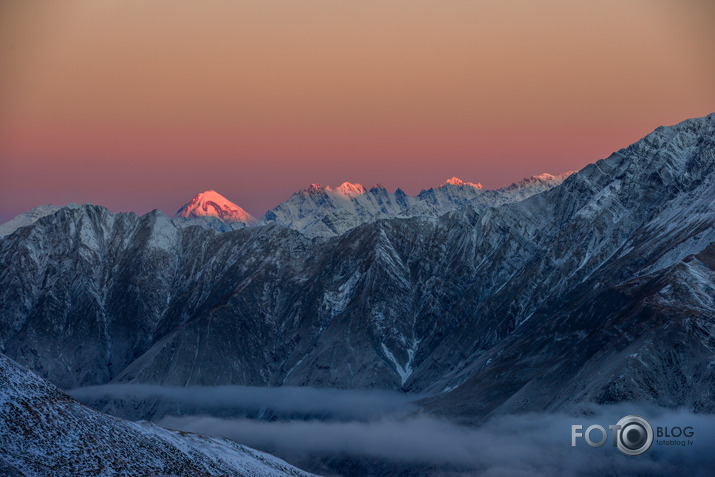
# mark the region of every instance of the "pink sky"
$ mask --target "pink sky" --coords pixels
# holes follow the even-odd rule
[[[577,169],[639,139],[656,127],[715,112],[714,2],[650,0],[584,2],[375,0],[357,2],[265,0],[184,2],[172,0],[71,0],[66,2],[4,2],[0,7],[0,222],[42,203],[93,202],[117,211],[145,212],[157,207],[170,215],[197,193],[213,188],[257,217],[309,183],[337,185],[344,181],[399,187],[413,194],[453,176],[495,188],[529,175]]]

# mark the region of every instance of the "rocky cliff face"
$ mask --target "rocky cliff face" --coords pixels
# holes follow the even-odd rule
[[[629,280],[617,286],[581,296],[550,314],[532,317],[499,344],[478,356],[459,374],[463,383],[455,389],[424,401],[425,410],[468,423],[479,423],[490,417],[518,412],[576,410],[584,403],[644,402],[668,408],[687,408],[695,412],[713,413],[715,409],[715,246],[712,242],[705,250],[663,270]]]
[[[715,114],[655,131],[638,142],[563,179],[563,183],[518,202],[469,204],[447,213],[375,220],[356,226],[339,236],[313,238],[277,224],[221,233],[197,227],[180,227],[158,211],[145,215],[113,214],[95,205],[61,209],[0,241],[0,350],[64,388],[112,381],[182,385],[191,384],[306,385],[345,388],[380,388],[449,393],[462,401],[476,395],[486,403],[481,407],[464,408],[464,415],[482,415],[502,409],[550,407],[558,400],[556,395],[518,401],[518,393],[533,397],[552,389],[537,378],[547,368],[555,372],[570,346],[583,346],[585,337],[600,333],[593,352],[568,365],[574,381],[564,377],[563,386],[581,389],[578,399],[609,401],[629,398],[616,386],[623,348],[649,346],[654,360],[683,376],[707,361],[703,356],[684,362],[655,343],[675,343],[675,329],[662,324],[682,305],[692,317],[679,323],[686,338],[697,329],[698,345],[688,340],[684,353],[712,353],[713,304],[706,300],[696,307],[683,295],[673,294],[675,304],[658,310],[634,290],[664,273],[678,290],[700,282],[703,295],[712,287],[712,275],[681,260],[704,251],[715,239]],[[636,384],[635,398],[702,406],[703,389],[712,389],[712,374],[701,374],[702,387],[684,382],[684,390],[653,391],[645,377]],[[497,396],[480,396],[484,390],[471,384],[490,369]],[[647,309],[625,339],[620,320],[633,320],[632,307]],[[518,364],[509,374],[505,369],[509,346]],[[614,359],[616,364],[597,367],[595,357]],[[452,187],[472,187],[480,200],[488,193],[472,186],[448,184]],[[347,192],[360,197],[373,193],[352,188]],[[584,386],[599,382],[610,391]],[[437,400],[429,408],[442,412]],[[548,348],[543,341],[561,343]]]

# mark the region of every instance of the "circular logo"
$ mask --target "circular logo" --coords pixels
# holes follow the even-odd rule
[[[620,428],[616,432],[617,447],[623,453],[627,455],[636,456],[644,453],[651,447],[654,436],[652,428],[649,422],[641,416],[630,415],[619,420],[617,424]]]

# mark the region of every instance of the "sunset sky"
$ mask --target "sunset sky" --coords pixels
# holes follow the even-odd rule
[[[116,211],[146,212],[157,207],[170,215],[197,193],[213,188],[258,217],[302,187],[315,183],[337,185],[344,181],[399,187],[412,194],[455,176],[495,188],[533,174],[577,169],[635,141],[657,127],[715,111],[715,2],[706,0],[496,1],[454,0],[364,0],[351,2],[332,0],[167,0],[1,1],[0,6],[0,222],[42,203],[92,202]]]

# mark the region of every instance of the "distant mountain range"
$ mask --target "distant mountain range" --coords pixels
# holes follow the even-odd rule
[[[404,390],[435,395],[422,403],[427,411],[474,423],[497,413],[565,409],[587,402],[633,401],[686,407],[699,412],[715,412],[715,269],[712,244],[715,240],[715,114],[660,128],[634,144],[571,175],[535,177],[493,192],[455,179],[415,196],[347,183],[335,189],[315,185],[298,192],[249,228],[228,200],[204,194],[181,210],[194,217],[172,219],[157,210],[140,217],[90,205],[63,207],[21,227],[0,241],[0,351],[63,388],[115,382],[191,385],[239,384],[265,386],[281,385]],[[184,220],[201,220],[204,212],[228,231],[185,226]]]
[[[406,194],[399,188],[392,194],[378,184],[367,190],[363,185],[346,182],[336,188],[314,184],[295,193],[289,199],[266,213],[262,220],[256,219],[239,206],[212,190],[200,193],[179,209],[173,219],[174,223],[182,227],[195,225],[222,232],[253,226],[277,224],[297,230],[309,237],[339,235],[359,225],[379,219],[418,216],[435,216],[470,205],[476,207],[487,207],[520,200],[560,184],[572,171],[554,176],[546,173],[519,181],[509,186],[494,190],[484,190],[481,184],[475,184],[453,177],[438,187],[423,191],[415,197]],[[0,237],[8,236],[17,229],[31,224],[40,218],[51,214],[63,207],[51,205],[42,205],[18,216],[0,226]],[[76,203],[65,207],[77,207]]]
[[[362,224],[381,219],[416,217],[434,217],[465,207],[486,208],[524,199],[562,183],[572,172],[556,175],[544,174],[529,178],[497,190],[484,190],[481,184],[473,184],[453,177],[438,187],[422,191],[415,197],[405,194],[399,187],[393,194],[378,184],[368,189],[359,184],[344,183],[335,189],[315,184],[292,195],[290,199],[266,213],[260,224],[264,225],[277,224],[297,230],[309,237],[320,236],[327,237],[340,235]]]

